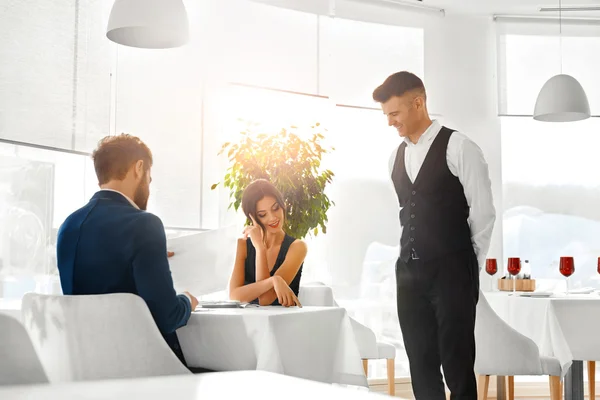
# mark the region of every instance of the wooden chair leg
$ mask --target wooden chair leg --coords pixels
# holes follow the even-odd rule
[[[590,400],[594,400],[595,398],[595,373],[596,365],[595,361],[588,361],[588,378],[589,394],[589,398]]]
[[[395,396],[395,359],[387,359],[387,367],[388,389],[388,394],[391,396]]]
[[[560,377],[556,376],[550,376],[549,378],[550,390],[551,400],[561,400],[562,396],[561,385],[562,387]]]
[[[364,372],[366,377],[368,377],[368,360],[366,359],[364,359],[362,360]]]
[[[507,377],[508,383],[508,399],[510,400],[514,400],[514,376],[509,376]]]
[[[478,400],[487,400],[489,385],[490,376],[488,375],[478,375]]]

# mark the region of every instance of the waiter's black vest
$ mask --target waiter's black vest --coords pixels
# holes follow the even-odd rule
[[[399,146],[392,174],[392,178],[401,208],[400,221],[403,228],[400,244],[401,248],[400,258],[405,262],[409,260],[413,249],[420,260],[425,261],[463,250],[472,249],[470,230],[468,222],[469,207],[464,194],[464,189],[458,178],[450,172],[447,162],[447,146],[453,131],[443,126],[429,149],[429,150],[413,184],[407,174],[405,164],[405,151],[407,144],[403,143]]]

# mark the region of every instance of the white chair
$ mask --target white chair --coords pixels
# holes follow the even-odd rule
[[[378,342],[374,333],[371,329],[351,318],[350,319],[363,364],[365,375],[368,375],[368,360],[377,359],[387,359],[388,394],[395,396],[395,364],[396,350],[394,346],[388,343],[382,342]],[[335,302],[332,289],[319,282],[315,282],[304,285],[300,287],[299,298],[300,303],[304,306],[315,306],[336,307],[339,305]]]
[[[93,380],[191,374],[170,349],[160,333],[145,302],[140,297],[130,294],[119,294],[76,296],[58,296],[29,293],[22,298],[22,319],[51,382]]]
[[[22,324],[16,319],[8,315],[0,314],[0,386],[5,385],[35,384],[38,383],[48,383],[48,379],[33,346],[28,334]]]
[[[480,291],[475,329],[476,353],[475,371],[478,376],[478,391],[480,399],[486,400],[490,376],[508,376],[508,390],[509,400],[514,400],[514,376],[549,375],[551,400],[561,400],[561,367],[559,361],[555,358],[540,356],[538,347],[533,341],[512,328],[494,312],[484,296]]]

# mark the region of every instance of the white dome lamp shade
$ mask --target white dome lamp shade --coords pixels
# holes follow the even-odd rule
[[[538,96],[535,106],[533,118],[538,121],[553,122],[566,122],[577,121],[589,118],[591,115],[588,99],[582,86],[576,79],[569,75],[563,74],[559,74],[549,79],[543,86]]]
[[[544,84],[538,95],[535,106],[533,118],[538,121],[553,122],[568,122],[577,121],[589,118],[591,116],[589,103],[585,91],[581,85],[576,79],[569,75],[562,73],[562,1],[559,0],[558,4],[559,20],[560,71],[560,74],[552,77]]]
[[[187,43],[189,39],[189,24],[187,14],[182,0],[115,0],[109,19],[107,30],[107,38],[118,44],[133,47],[155,49],[161,49],[178,47]]]

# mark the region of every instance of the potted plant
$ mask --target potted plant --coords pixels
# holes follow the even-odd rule
[[[324,192],[326,185],[331,182],[334,174],[331,170],[321,168],[322,155],[329,152],[334,148],[324,148],[321,144],[324,129],[318,123],[310,127],[309,139],[304,139],[299,136],[297,127],[285,128],[275,133],[255,133],[256,124],[248,124],[247,128],[240,133],[240,140],[236,143],[226,142],[218,154],[226,152],[230,164],[227,170],[222,183],[230,192],[230,208],[239,209],[244,188],[256,179],[267,179],[282,192],[287,211],[284,229],[291,236],[302,240],[308,233],[317,235],[320,230],[326,234],[327,211],[333,203]],[[210,188],[214,190],[220,183],[216,183]]]

